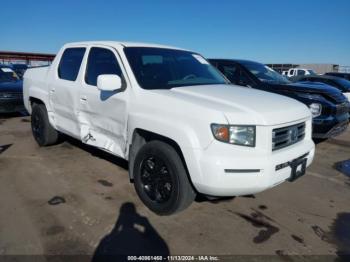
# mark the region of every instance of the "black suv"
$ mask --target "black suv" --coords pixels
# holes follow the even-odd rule
[[[210,62],[223,73],[230,82],[234,84],[253,88],[284,95],[295,99],[301,101],[309,107],[313,117],[313,137],[322,139],[336,136],[346,130],[349,122],[349,112],[350,106],[346,97],[337,89],[326,84],[309,82],[305,83],[293,83],[272,69],[263,64],[251,61],[242,60],[220,59],[209,59]]]
[[[339,77],[346,79],[350,81],[350,73],[346,73],[334,72],[329,72],[325,74],[327,75]]]
[[[334,87],[338,89],[346,96],[350,99],[350,81],[346,80],[346,79],[329,75],[314,75],[310,76],[305,76],[299,77],[292,82],[306,82],[304,81],[311,82],[317,82],[322,83],[333,86]]]

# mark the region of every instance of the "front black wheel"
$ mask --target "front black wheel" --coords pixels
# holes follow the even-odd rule
[[[31,122],[31,126],[33,135],[35,139],[39,146],[46,146],[51,145],[57,143],[57,142],[59,138],[59,134],[51,125],[49,121],[46,107],[42,104],[34,104],[32,109]]]
[[[139,151],[136,156],[134,164],[134,186],[140,198],[147,207],[154,212],[160,215],[169,215],[180,211],[188,207],[193,201],[196,195],[196,194],[188,178],[186,170],[181,159],[175,149],[169,145],[160,141],[151,141],[143,146]]]

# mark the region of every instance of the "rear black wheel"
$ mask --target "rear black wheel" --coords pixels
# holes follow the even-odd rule
[[[34,104],[32,109],[31,122],[32,132],[35,139],[39,146],[46,146],[51,145],[57,143],[59,137],[59,133],[52,127],[49,121],[46,107],[42,104]]]
[[[188,178],[186,170],[181,159],[175,149],[169,145],[160,141],[151,141],[143,146],[139,151],[136,156],[134,164],[134,182],[135,188],[140,198],[146,206],[154,212],[160,215],[168,215],[176,213],[188,207],[195,198],[196,194]]]

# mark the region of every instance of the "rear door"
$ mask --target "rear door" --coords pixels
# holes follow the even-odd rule
[[[57,129],[74,137],[79,137],[80,132],[77,117],[77,112],[79,100],[78,101],[79,89],[79,82],[78,80],[82,62],[86,49],[85,47],[73,47],[65,49],[61,57],[61,59],[56,69],[54,69],[49,78],[51,81],[49,84],[49,95],[50,107],[52,108],[54,117],[55,124]]]
[[[79,99],[79,112],[80,134],[81,140],[85,143],[99,147],[111,152],[118,156],[125,157],[126,147],[127,116],[128,108],[128,82],[126,79],[126,73],[122,67],[122,63],[116,50],[110,47],[102,46],[92,46],[85,61],[86,67],[80,90]],[[116,91],[100,91],[97,87],[97,77],[103,74],[115,74],[121,77],[122,81],[122,90]]]

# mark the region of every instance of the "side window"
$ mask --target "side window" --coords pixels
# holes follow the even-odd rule
[[[67,48],[63,53],[58,68],[58,75],[60,79],[63,79],[71,81],[75,81],[78,75],[82,60],[85,52],[85,48]]]
[[[302,76],[305,75],[305,70],[297,70],[297,74],[298,76]]]
[[[249,77],[246,73],[241,70],[239,70],[240,72],[239,84],[245,86],[251,86],[249,87],[253,86],[253,82],[249,79]]]
[[[218,69],[225,75],[230,82],[234,84],[238,84],[239,80],[239,76],[240,76],[238,67],[236,65],[232,64],[220,64],[219,62],[218,67]]]
[[[114,74],[120,76],[122,79],[122,72],[117,60],[113,52],[107,49],[103,48],[93,47],[90,51],[88,58],[85,78],[85,82],[90,85],[97,86],[97,76],[104,74]]]

